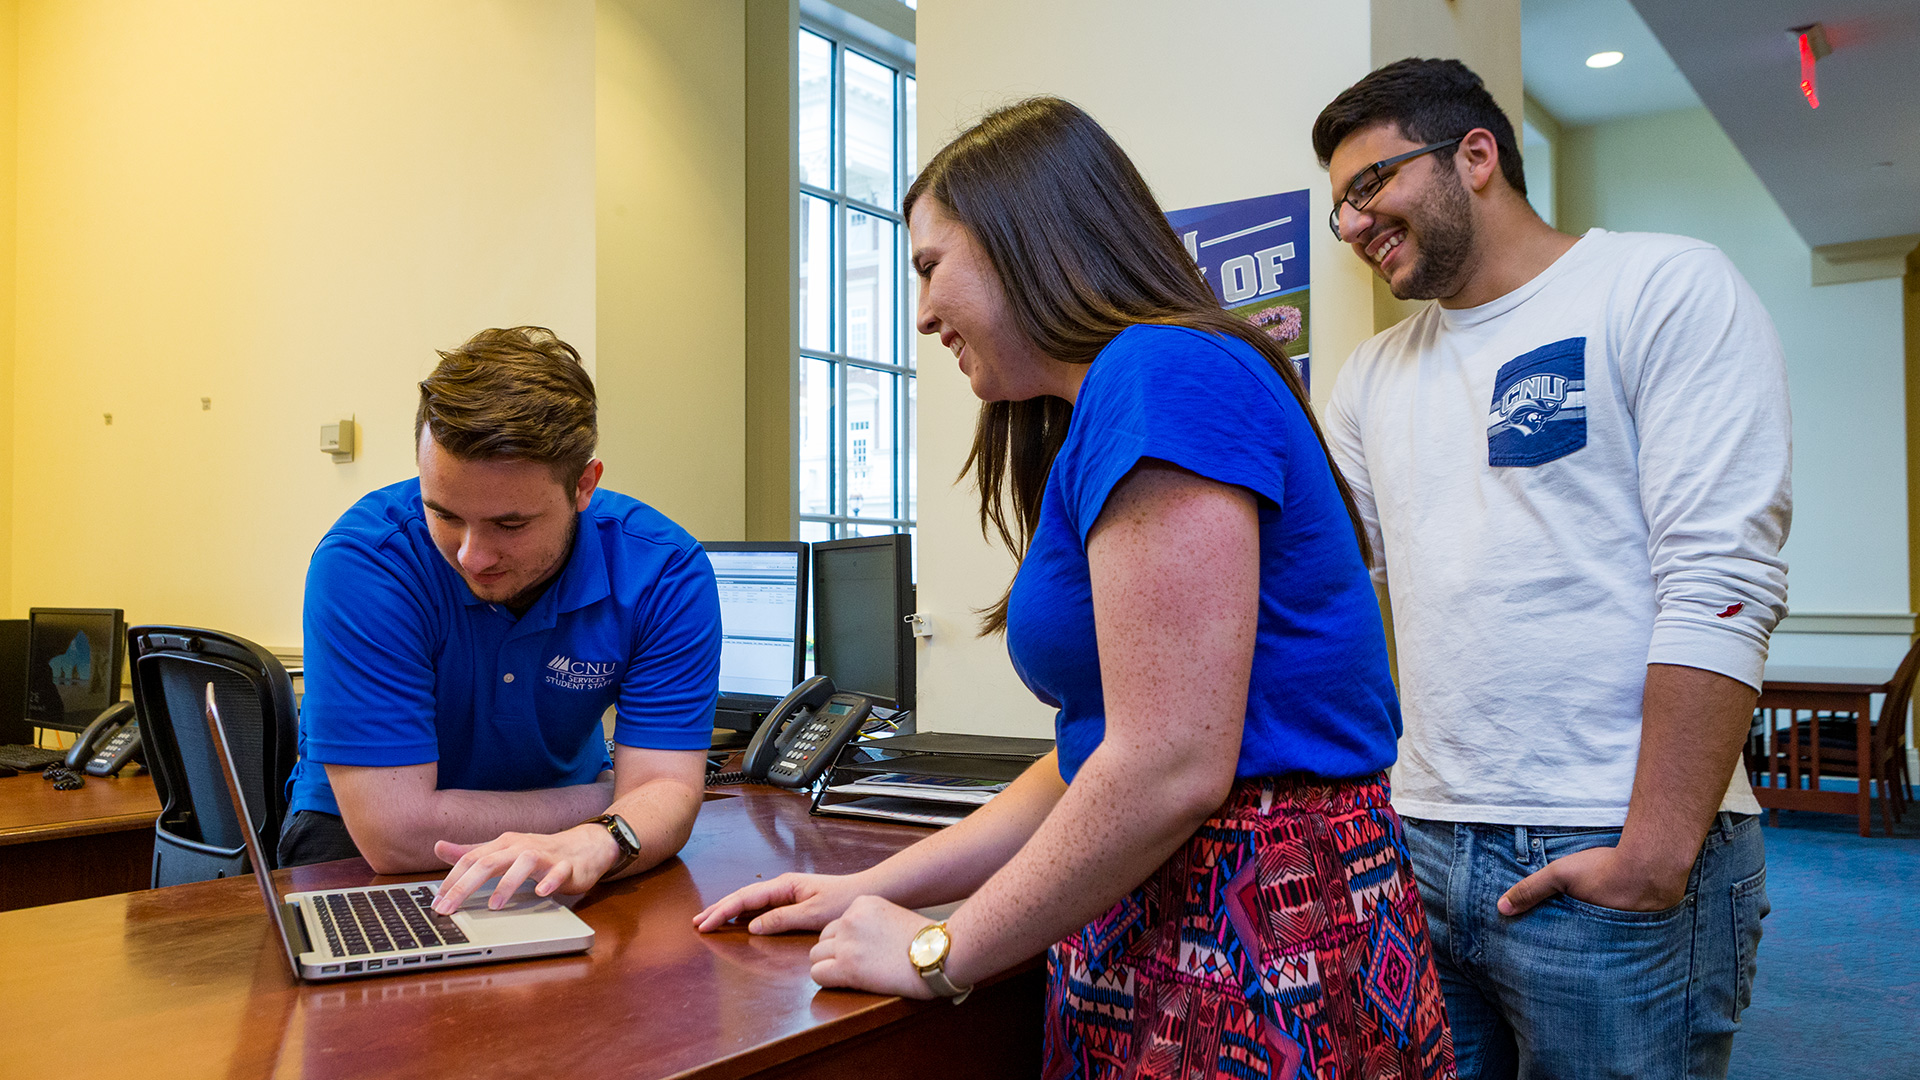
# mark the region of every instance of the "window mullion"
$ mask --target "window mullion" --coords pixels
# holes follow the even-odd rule
[[[909,419],[905,406],[908,375],[893,379],[893,466],[891,470],[894,516],[909,518],[905,469]],[[895,348],[893,360],[904,367],[910,340],[907,334],[906,298],[908,294],[904,271],[904,255],[911,242],[903,226],[896,229],[892,271]],[[896,70],[893,80],[895,110],[893,128],[896,195],[904,195],[905,157],[904,123],[905,101],[903,75]]]
[[[856,517],[847,515],[806,514],[800,516],[801,521],[831,524],[842,523],[850,525],[871,524],[902,526],[914,524],[906,518],[892,518]]]
[[[847,187],[847,85],[844,46],[836,41],[833,68],[835,104],[834,156],[835,214],[836,232],[841,242],[835,253],[836,345],[838,353],[847,354],[850,348],[848,311],[850,292],[848,287],[850,242],[848,213],[845,202]],[[834,505],[836,514],[844,517],[850,514],[851,480],[847,432],[849,428],[847,387],[849,370],[844,364],[836,363],[834,385],[834,469],[838,483]],[[836,527],[836,538],[845,532]]]
[[[826,199],[842,201],[854,209],[884,220],[897,223],[903,223],[897,211],[869,203],[838,191],[820,187],[802,182],[799,188],[800,192],[817,196]]]
[[[895,433],[894,504],[897,517],[912,519],[908,499],[910,477],[908,448],[911,443],[908,379],[915,377],[908,373],[895,380]],[[895,290],[894,294],[896,345],[895,361],[902,367],[908,367],[909,351],[913,346],[913,327],[910,321],[915,313],[905,310],[910,292],[906,269],[911,242],[903,222],[897,235],[894,265]],[[896,195],[904,196],[912,163],[907,161],[905,72],[902,67],[894,75]]]

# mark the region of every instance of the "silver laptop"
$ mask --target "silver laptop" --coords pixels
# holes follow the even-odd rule
[[[432,911],[439,881],[277,895],[245,798],[216,706],[213,684],[207,684],[205,716],[265,904],[284,946],[289,967],[297,979],[328,980],[582,951],[590,947],[595,931],[564,905],[535,895],[529,882],[499,911],[486,908],[493,882],[475,891],[451,917]]]

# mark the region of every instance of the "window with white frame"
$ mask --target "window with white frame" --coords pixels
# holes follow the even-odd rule
[[[799,311],[799,539],[814,541],[912,530],[917,514],[913,284],[907,269],[907,234],[898,210],[914,158],[915,82],[910,65],[860,43],[840,39],[833,31],[810,24],[799,31],[798,123],[800,271],[796,285]]]

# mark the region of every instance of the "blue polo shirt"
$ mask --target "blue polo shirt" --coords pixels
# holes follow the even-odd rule
[[[1121,332],[1096,356],[1080,389],[1067,433],[1048,474],[1037,527],[1009,595],[1006,640],[1015,668],[1030,689],[1055,708],[1059,772],[1068,783],[1105,737],[1105,704],[1086,542],[1114,489],[1143,458],[1164,461],[1213,480],[1246,488],[1257,496],[1260,576],[1257,632],[1236,776],[1302,775],[1326,778],[1366,777],[1393,764],[1401,724],[1397,698],[1389,674],[1379,611],[1346,508],[1307,414],[1263,355],[1241,340],[1180,327],[1140,325]],[[1182,723],[1181,687],[1165,687],[1164,723]]]
[[[709,746],[722,640],[717,589],[710,563],[697,541],[672,521],[639,501],[601,488],[581,514],[573,550],[559,576],[530,610],[517,619],[503,606],[479,600],[433,545],[416,479],[371,492],[344,514],[317,546],[307,577],[304,616],[305,691],[299,736],[300,755],[289,785],[290,809],[340,813],[322,764],[387,767],[437,763],[440,789],[531,790],[591,782],[608,763],[599,719],[609,705],[617,705],[616,742],[648,749],[702,750]]]

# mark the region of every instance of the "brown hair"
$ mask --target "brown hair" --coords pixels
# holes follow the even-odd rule
[[[1479,76],[1458,60],[1408,58],[1380,67],[1341,93],[1321,112],[1312,128],[1312,143],[1319,162],[1325,168],[1341,142],[1356,132],[1383,124],[1392,124],[1403,137],[1422,145],[1465,135],[1476,128],[1488,130],[1495,140],[1501,175],[1513,190],[1524,197],[1527,190],[1521,153],[1510,121],[1494,100]]]
[[[1135,323],[1182,326],[1241,339],[1267,358],[1299,402],[1325,453],[1327,448],[1296,370],[1279,343],[1245,320],[1222,309],[1132,163],[1106,132],[1079,107],[1056,97],[1034,97],[992,112],[935,154],[902,200],[906,217],[921,197],[932,197],[979,242],[999,275],[1017,326],[1042,354],[1058,361],[1089,364],[1116,335]],[[1042,397],[1025,401],[983,403],[962,478],[971,472],[981,497],[980,520],[983,535],[996,534],[1018,561],[1035,533],[1047,474],[1067,432],[1072,406],[1060,398]],[[1347,507],[1363,559],[1370,558],[1364,528],[1347,484],[1328,453],[1328,466]],[[983,612],[982,634],[1005,630],[1007,596]]]
[[[442,360],[421,384],[414,431],[416,450],[422,428],[430,429],[437,444],[456,457],[468,459],[519,459],[545,464],[564,487],[572,488],[592,459],[597,440],[596,391],[575,349],[542,326],[484,329],[457,348],[437,353]]]

